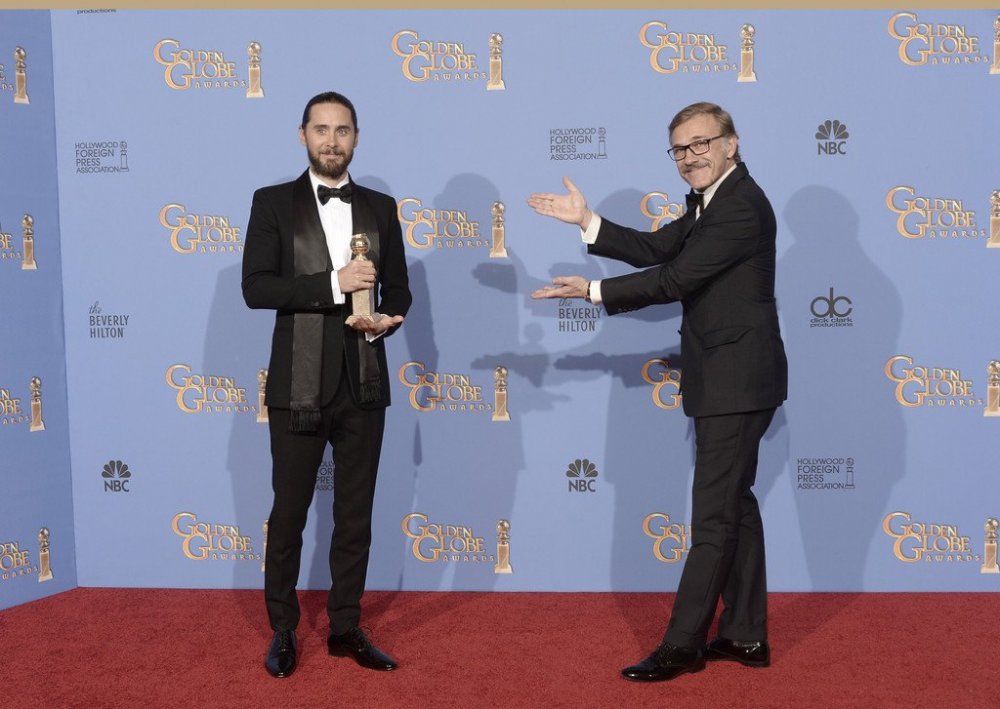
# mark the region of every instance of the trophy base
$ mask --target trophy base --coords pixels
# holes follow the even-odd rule
[[[497,83],[491,83],[487,85],[487,91],[501,90],[505,90],[505,84],[502,80]]]
[[[756,82],[757,80],[755,73],[747,76],[740,75],[737,79],[738,83],[751,82]]]
[[[16,104],[28,105],[30,102],[28,98],[26,97],[15,97],[14,102]]]
[[[268,423],[269,421],[268,412],[265,406],[256,417],[256,423]]]
[[[513,572],[511,567],[504,568],[495,568],[494,571],[496,575],[505,574],[512,574]]]
[[[992,238],[991,240],[987,242],[987,248],[1000,248],[1000,240],[995,240],[995,242]]]
[[[37,432],[44,431],[45,427],[44,422],[37,424],[31,424],[30,429],[29,427],[29,432]]]
[[[984,417],[1000,417],[1000,410],[987,410],[985,411],[984,412]]]
[[[248,90],[246,94],[246,98],[250,99],[251,98],[263,98],[265,95],[262,89],[255,90],[257,91],[252,91]]]
[[[53,579],[53,575],[51,571],[47,571],[47,572],[40,574],[38,578],[39,583],[51,580]]]
[[[981,567],[981,574],[1000,574],[1000,566],[995,565],[991,567]]]
[[[37,270],[37,264],[34,262],[30,263],[22,263],[22,270]],[[1000,244],[997,245],[1000,246]]]
[[[508,251],[504,248],[496,250],[491,250],[489,254],[490,258],[508,258]]]
[[[511,421],[509,413],[504,412],[506,413],[494,414],[491,420],[495,422],[507,422]]]

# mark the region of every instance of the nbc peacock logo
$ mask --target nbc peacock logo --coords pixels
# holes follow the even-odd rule
[[[565,474],[568,479],[568,490],[571,492],[596,492],[596,480],[599,474],[596,465],[588,459],[576,459],[569,464]]]
[[[103,467],[101,474],[104,484],[104,491],[118,493],[122,492],[129,493],[129,483],[132,477],[132,473],[127,464],[120,460],[110,460]]]
[[[846,143],[849,136],[847,125],[838,120],[827,120],[818,125],[815,135],[817,141],[817,155],[846,155]]]

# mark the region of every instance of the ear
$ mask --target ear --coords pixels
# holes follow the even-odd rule
[[[355,148],[358,146],[359,140],[359,136],[360,134],[358,130],[355,130],[354,139],[354,143],[353,147]]]
[[[301,126],[299,129],[299,140],[302,145],[306,145],[306,141],[304,129]]]
[[[738,136],[734,136],[729,137],[727,141],[727,151],[726,155],[728,160],[732,160],[737,152],[738,146]]]

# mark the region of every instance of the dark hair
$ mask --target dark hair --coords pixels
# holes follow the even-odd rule
[[[732,116],[718,105],[710,102],[697,102],[682,109],[675,115],[669,125],[669,131],[671,135],[676,127],[697,115],[709,115],[716,119],[724,136],[733,136],[738,137]],[[736,163],[741,162],[738,146],[733,158]]]
[[[315,105],[323,103],[329,103],[340,104],[347,108],[350,112],[355,131],[358,131],[358,123],[356,111],[352,102],[345,95],[332,91],[328,91],[317,95],[310,99],[303,112],[302,122],[300,126],[304,130],[309,120],[311,108]]]

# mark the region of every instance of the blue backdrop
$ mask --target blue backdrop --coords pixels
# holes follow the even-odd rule
[[[682,213],[684,185],[668,157],[666,125],[677,110],[698,99],[721,103],[735,118],[744,159],[779,215],[777,299],[790,363],[790,394],[764,441],[757,489],[766,525],[771,590],[998,590],[984,524],[1000,514],[997,475],[1000,381],[990,384],[987,367],[1000,357],[992,284],[1000,255],[1000,149],[994,130],[1000,66],[992,11],[641,11],[72,11],[0,13],[0,57],[4,71],[0,228],[18,248],[23,212],[34,213],[39,268],[24,272],[16,259],[0,263],[11,297],[3,311],[5,348],[0,383],[27,408],[30,377],[42,377],[47,431],[31,433],[27,422],[1,428],[5,452],[0,542],[17,542],[37,560],[41,525],[59,540],[58,582],[89,586],[260,587],[271,461],[258,395],[258,372],[267,365],[273,314],[246,309],[239,288],[243,240],[253,189],[296,177],[308,164],[296,134],[303,106],[313,94],[334,88],[358,107],[360,139],[351,175],[398,199],[415,302],[405,325],[387,344],[395,383],[376,501],[370,588],[512,590],[673,590],[687,549],[693,431],[677,399],[680,307],[676,303],[611,318],[578,302],[532,301],[527,295],[555,275],[610,276],[629,267],[586,257],[577,229],[536,216],[524,203],[532,191],[558,191],[569,174],[602,216],[647,230]],[[319,474],[300,587],[325,588],[332,476],[328,457]],[[0,581],[3,606],[47,592],[34,576]],[[30,106],[14,102],[16,46],[24,47]],[[499,549],[500,521],[509,521],[509,574]]]

